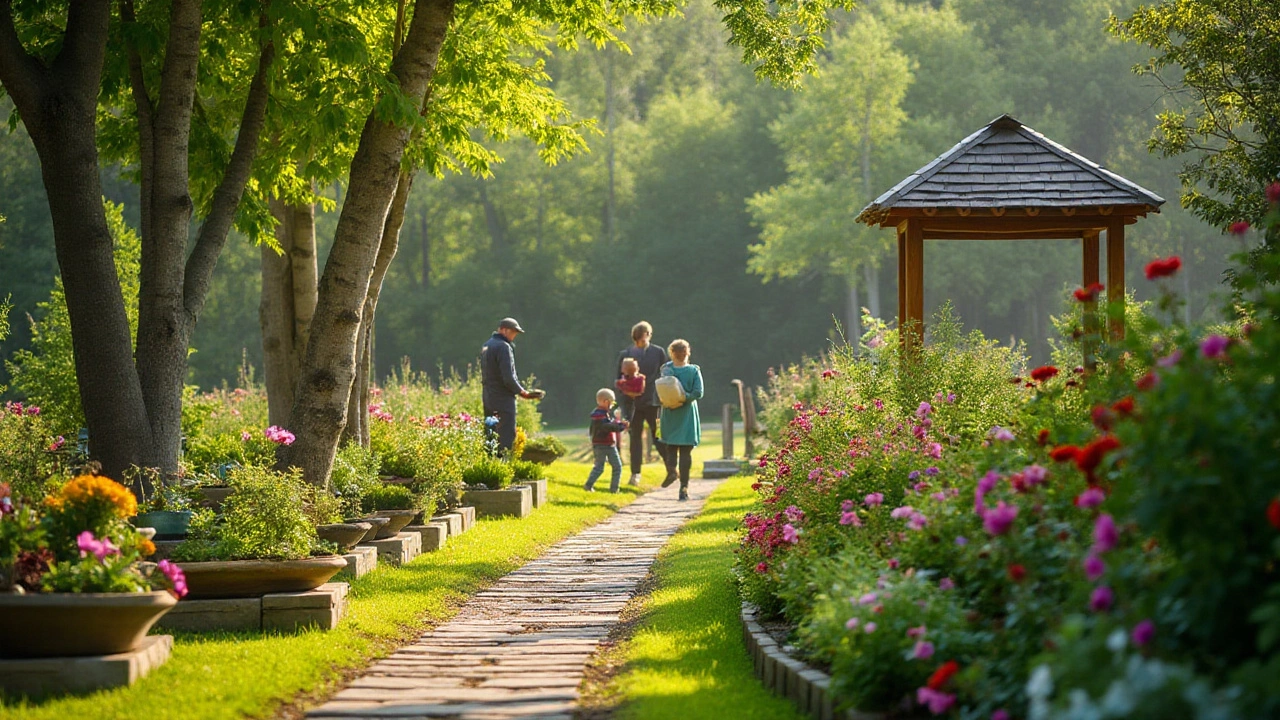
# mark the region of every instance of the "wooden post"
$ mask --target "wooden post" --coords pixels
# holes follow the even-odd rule
[[[905,323],[907,315],[907,303],[906,299],[907,287],[906,268],[907,258],[905,221],[897,226],[898,270],[898,302],[897,313],[900,332],[900,342],[904,348],[906,344],[906,335],[901,330]]]
[[[923,275],[923,228],[922,219],[910,218],[904,223],[905,231],[900,225],[900,279],[905,288],[900,288],[900,295],[903,301],[905,310],[900,309],[899,319],[900,331],[904,348],[918,348],[922,346],[924,334],[923,314],[924,310]]]
[[[735,406],[731,404],[724,404],[722,407],[722,443],[723,459],[732,459],[734,450],[733,425],[734,427],[734,412]]]
[[[1100,262],[1100,230],[1086,230],[1082,237],[1083,266],[1082,287],[1087,288],[1099,282]],[[1085,323],[1083,330],[1085,334],[1082,345],[1085,368],[1092,370],[1096,367],[1096,360],[1098,327],[1096,321],[1096,302],[1089,302],[1084,304],[1083,312]]]
[[[1123,217],[1117,217],[1110,220],[1107,227],[1107,294],[1110,313],[1120,312],[1119,316],[1110,316],[1110,335],[1113,340],[1124,339],[1124,319],[1123,310],[1125,298],[1125,266],[1124,221]]]

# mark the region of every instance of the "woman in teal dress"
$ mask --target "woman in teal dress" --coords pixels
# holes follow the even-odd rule
[[[666,457],[667,475],[661,486],[668,487],[678,478],[680,482],[679,500],[688,500],[688,486],[692,462],[691,455],[692,449],[700,443],[700,421],[697,402],[704,394],[703,378],[699,367],[688,362],[691,352],[689,342],[678,338],[669,345],[668,350],[671,361],[662,366],[660,376],[675,376],[683,388],[686,396],[683,404],[675,409],[662,407],[660,418],[660,434],[662,442],[669,446]]]

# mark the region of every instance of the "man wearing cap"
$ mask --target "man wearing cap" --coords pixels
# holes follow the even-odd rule
[[[541,398],[544,394],[541,390],[527,391],[519,381],[515,367],[513,342],[516,336],[524,331],[514,318],[504,318],[500,322],[497,330],[482,347],[480,361],[482,376],[482,397],[484,416],[498,419],[495,430],[500,451],[509,452],[516,438],[516,396],[528,399]]]

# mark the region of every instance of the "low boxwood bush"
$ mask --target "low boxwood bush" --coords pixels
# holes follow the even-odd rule
[[[483,459],[464,470],[463,475],[463,481],[468,485],[474,486],[481,485],[493,490],[504,488],[511,484],[515,473],[512,464],[496,458],[489,457]]]
[[[382,485],[366,491],[362,499],[362,510],[367,513],[385,510],[403,510],[418,509],[417,499],[412,491],[407,487],[396,485]]]
[[[534,481],[543,479],[545,474],[544,466],[538,463],[528,461],[516,460],[511,462],[511,466],[513,471],[513,479],[516,481]]]

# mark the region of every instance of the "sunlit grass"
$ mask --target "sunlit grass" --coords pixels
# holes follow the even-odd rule
[[[627,664],[607,692],[621,700],[618,717],[627,719],[734,720],[755,719],[800,720],[801,716],[789,701],[775,697],[757,681],[742,640],[739,613],[740,604],[731,570],[739,521],[752,504],[751,478],[728,479],[711,495],[702,513],[673,537],[655,566],[657,586],[645,604],[643,622],[626,649]]]
[[[401,568],[382,567],[352,583],[347,616],[335,631],[285,635],[257,633],[179,634],[170,661],[132,687],[32,703],[14,700],[0,704],[0,718],[147,718],[183,718],[187,720],[267,716],[300,696],[320,697],[344,675],[420,633],[424,627],[449,619],[467,597],[540,554],[548,546],[606,517],[638,497],[640,489],[624,486],[620,494],[581,491],[590,465],[560,462],[551,467],[550,503],[523,520],[479,521],[470,532],[449,540],[444,550],[423,555]],[[645,467],[645,485],[651,487],[664,475],[659,464]]]

